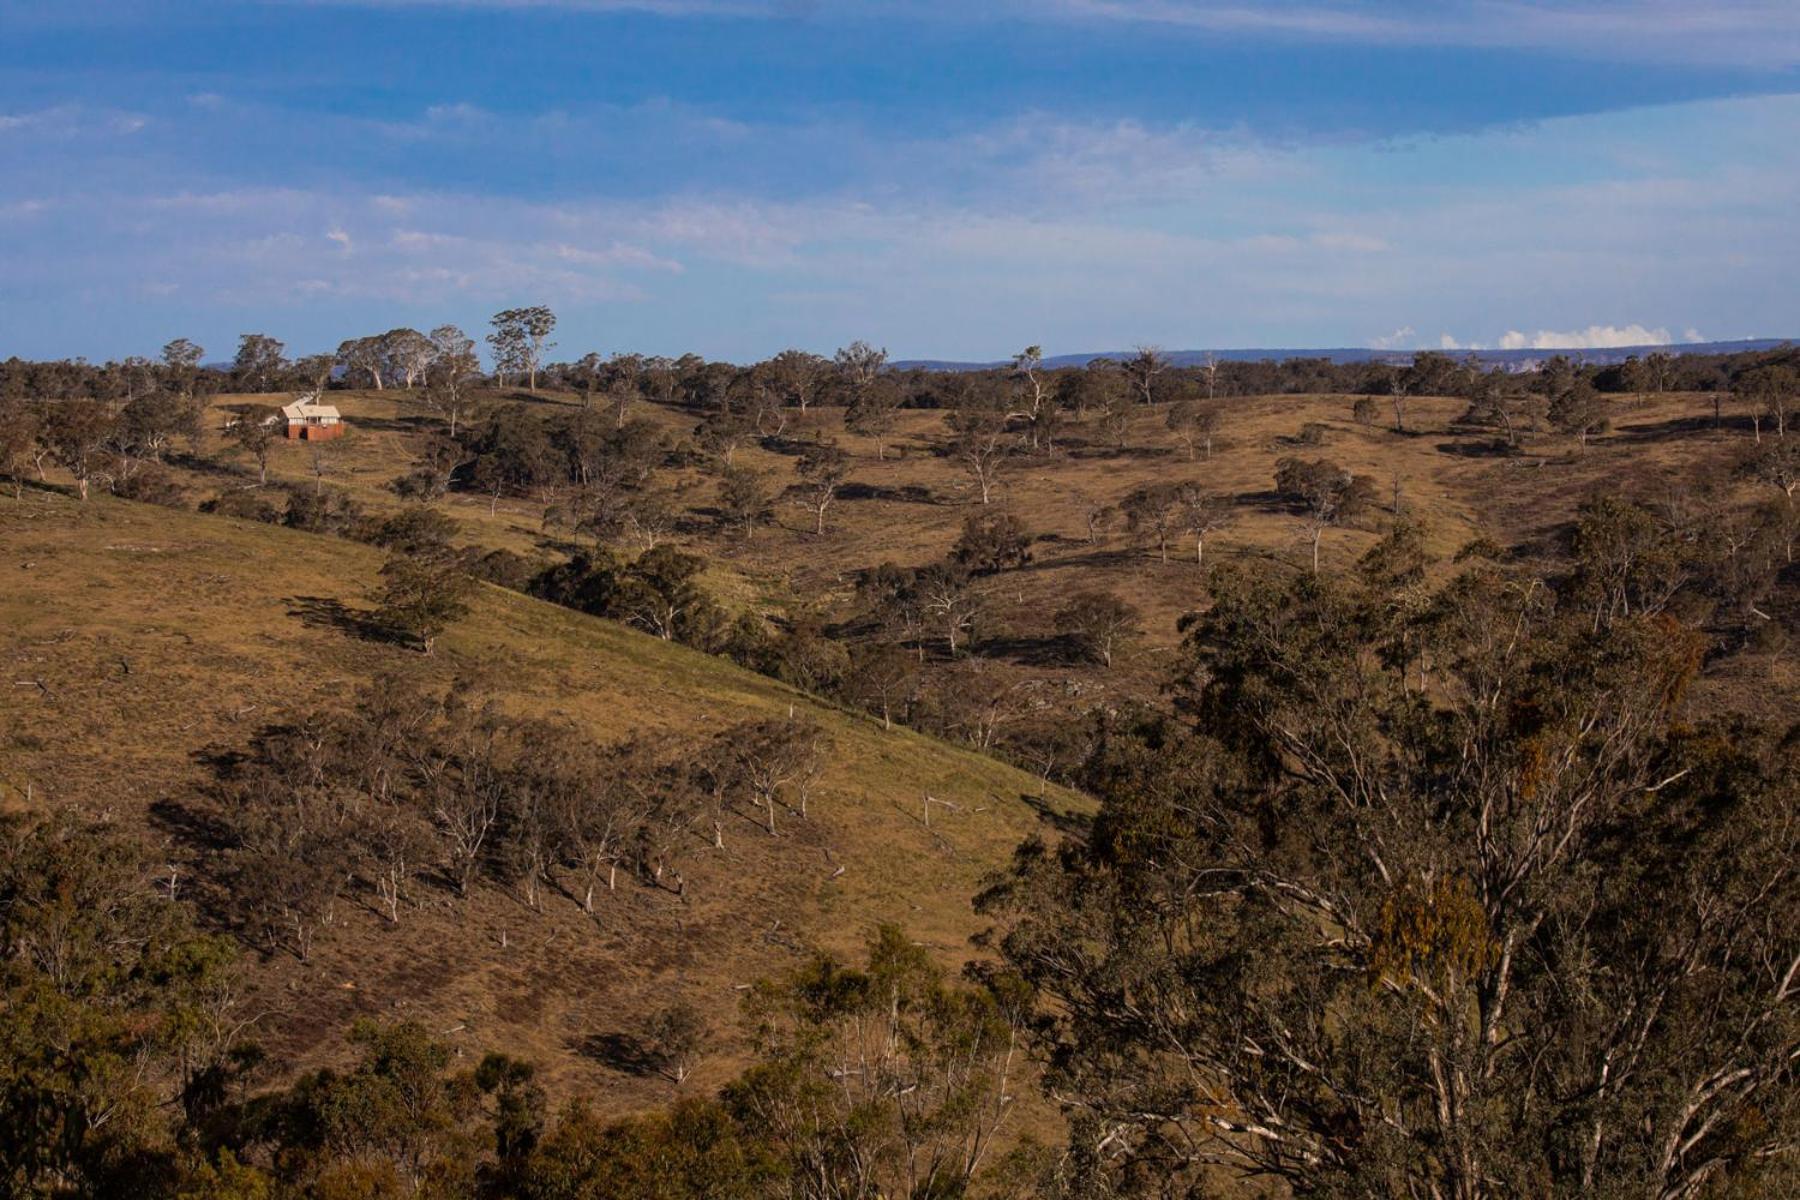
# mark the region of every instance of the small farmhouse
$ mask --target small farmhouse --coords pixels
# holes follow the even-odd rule
[[[281,411],[286,423],[286,437],[290,439],[319,440],[334,438],[343,434],[344,428],[339,412],[335,407],[319,403],[319,392],[299,396],[294,402],[284,406]]]

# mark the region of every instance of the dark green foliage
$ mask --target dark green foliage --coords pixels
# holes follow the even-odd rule
[[[947,983],[924,950],[888,925],[871,938],[865,967],[855,969],[823,955],[779,980],[763,982],[745,1004],[762,1062],[723,1092],[724,1107],[797,1179],[814,1180],[819,1194],[870,1198],[879,1196],[960,1197],[987,1164],[1009,1109],[1003,1099],[1016,1063],[1023,997],[1013,976],[995,973],[974,988]],[[839,1072],[842,1063],[857,1063],[855,1071]]]
[[[838,691],[850,669],[849,654],[843,644],[829,637],[817,615],[804,614],[791,622],[785,632],[771,639],[762,652],[758,667],[763,672],[801,689],[821,695],[831,695]]]
[[[1311,567],[1315,574],[1319,568],[1319,552],[1323,532],[1326,528],[1356,520],[1373,508],[1378,490],[1375,480],[1368,475],[1357,475],[1326,459],[1306,460],[1294,457],[1285,457],[1277,461],[1275,479],[1276,492],[1292,504],[1302,517],[1312,553]]]
[[[381,584],[374,597],[378,606],[373,618],[378,625],[398,635],[417,641],[428,655],[436,638],[451,624],[465,616],[476,584],[460,558],[440,550],[426,549],[415,554],[402,550],[392,555],[381,569]]]
[[[1055,628],[1072,640],[1080,655],[1110,668],[1116,648],[1137,632],[1141,614],[1138,609],[1111,593],[1095,591],[1077,594],[1055,614]]]
[[[774,492],[762,474],[749,468],[735,467],[726,469],[721,480],[719,503],[721,523],[728,529],[747,539],[753,537],[756,529],[768,522],[773,516]]]
[[[16,497],[22,496],[24,484],[36,457],[44,451],[40,441],[43,425],[37,406],[27,403],[23,397],[0,395],[0,471],[9,476]]]
[[[502,496],[521,493],[543,486],[558,477],[561,464],[555,447],[542,419],[522,405],[508,405],[495,410],[485,423],[473,431],[463,446],[473,460],[467,474],[476,490],[487,494],[496,502]]]
[[[423,505],[414,505],[382,521],[370,532],[368,540],[376,545],[392,551],[413,556],[446,554],[449,549],[449,544],[459,531],[458,521],[439,510]]]
[[[154,462],[138,462],[130,464],[130,470],[122,470],[113,477],[111,488],[112,493],[123,499],[175,508],[185,507],[185,493],[167,469]]]
[[[1800,1043],[1793,987],[1800,921],[1795,743],[1745,726],[1687,730],[1671,717],[1700,660],[1701,641],[1666,617],[1562,611],[1543,583],[1480,566],[1422,598],[1417,537],[1403,529],[1365,560],[1360,583],[1222,573],[1209,612],[1190,624],[1181,718],[1151,717],[1108,725],[1086,773],[1104,805],[1088,837],[1057,849],[1031,843],[983,904],[1003,920],[1005,957],[1042,990],[1051,1086],[1069,1099],[1076,1158],[1124,1194],[1202,1194],[1216,1169],[1278,1176],[1303,1195],[1586,1196],[1684,1195],[1732,1179],[1753,1193],[1800,1134],[1793,1056]]]
[[[705,568],[705,560],[663,544],[648,551],[620,573],[617,588],[609,602],[609,614],[632,623],[665,640],[677,640],[706,649],[715,640],[722,618],[719,610],[697,578]]]
[[[529,590],[538,573],[538,562],[519,554],[505,549],[494,549],[466,561],[467,570],[474,578],[511,590],[525,592]]]
[[[990,574],[1025,565],[1031,560],[1030,547],[1032,539],[1017,516],[1010,512],[986,510],[972,514],[967,518],[951,556],[955,562],[976,574]]]
[[[603,1122],[578,1103],[567,1111],[533,1153],[517,1194],[525,1200],[754,1200],[781,1195],[790,1170],[743,1128],[719,1101],[682,1100],[671,1108],[612,1123]]]
[[[0,819],[0,1190],[9,1195],[150,1195],[166,1188],[182,1157],[170,1117],[204,1122],[222,1099],[237,1062],[248,1061],[234,1040],[247,1015],[234,1010],[235,955],[229,941],[196,932],[187,906],[172,899],[148,857],[111,830],[74,821],[10,815]]]
[[[559,565],[548,568],[533,578],[529,588],[531,594],[558,604],[594,615],[610,615],[619,582],[619,565],[610,553],[602,552],[595,555],[578,555]]]
[[[1167,562],[1169,544],[1182,530],[1183,497],[1181,488],[1174,484],[1152,484],[1136,488],[1121,501],[1119,507],[1135,540],[1155,546],[1160,560]]]
[[[268,494],[258,489],[234,488],[220,493],[200,505],[200,511],[229,517],[271,524],[281,524],[283,519],[282,511],[271,501]]]
[[[424,439],[410,470],[394,481],[394,490],[404,498],[426,501],[434,501],[442,498],[447,491],[458,468],[462,465],[463,449],[457,442],[447,437],[433,435]]]
[[[1604,397],[1583,377],[1571,382],[1567,388],[1551,398],[1547,411],[1547,416],[1554,429],[1575,437],[1584,450],[1591,436],[1603,433],[1610,427],[1610,406]]]
[[[0,1144],[9,1192],[161,1197],[376,1196],[779,1200],[796,1195],[942,1198],[1017,1195],[1052,1172],[1042,1154],[996,1155],[997,1136],[1008,1123],[1028,997],[1015,976],[984,968],[967,985],[946,980],[926,952],[891,926],[876,931],[864,967],[850,967],[824,956],[751,990],[744,1012],[760,1061],[713,1099],[691,1099],[623,1121],[602,1122],[578,1101],[552,1121],[531,1065],[489,1053],[470,1071],[418,1022],[359,1021],[348,1033],[356,1064],[307,1074],[290,1087],[210,1110],[204,1155],[177,1139],[181,1109],[158,1104],[159,1088],[179,1082],[173,1063],[215,1061],[186,1006],[205,1006],[230,958],[218,944],[180,934],[167,943],[107,902],[111,874],[81,897],[107,916],[80,926],[84,937],[130,938],[156,955],[115,963],[112,953],[30,989],[17,952],[8,961],[4,1103],[11,1119]],[[678,1000],[652,1022],[650,1043],[673,1079],[684,1078],[708,1031],[694,1006]],[[15,872],[44,865],[8,841],[4,897],[19,914],[7,927],[10,948],[37,932],[71,927],[40,906],[18,911],[18,897],[56,893],[69,872],[53,870],[28,894],[12,881]],[[49,1004],[80,1016],[78,1036],[51,1022]],[[41,1090],[67,1073],[67,1092]]]
[[[314,533],[328,533],[349,536],[360,530],[364,517],[362,506],[347,492],[339,488],[315,488],[289,490],[282,522],[292,528]]]
[[[486,1148],[481,1123],[480,1088],[474,1074],[446,1074],[451,1052],[414,1021],[385,1026],[365,1019],[351,1030],[349,1041],[361,1051],[357,1066],[343,1074],[327,1069],[303,1078],[289,1091],[263,1106],[250,1128],[280,1148],[277,1170],[283,1177],[308,1184],[318,1194],[386,1194],[397,1181],[403,1194],[423,1189],[433,1195],[470,1194],[476,1181],[478,1160]]]
[[[116,422],[107,406],[97,401],[76,399],[49,406],[45,413],[40,437],[54,459],[74,477],[80,498],[87,499],[90,481],[102,468],[106,460],[106,446],[116,430]]]
[[[159,460],[177,438],[184,440],[191,445],[197,441],[201,433],[202,409],[192,398],[173,391],[153,388],[128,402],[120,412],[117,433],[118,445],[127,453]]]

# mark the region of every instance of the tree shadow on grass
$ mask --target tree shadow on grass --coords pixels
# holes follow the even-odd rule
[[[419,433],[447,427],[447,420],[433,415],[416,414],[394,417],[359,416],[346,418],[346,424],[352,428],[376,432]]]
[[[1458,440],[1441,442],[1435,445],[1435,451],[1446,456],[1467,459],[1492,459],[1525,458],[1525,452],[1522,447],[1507,442],[1504,436],[1492,436],[1472,435]]]
[[[1089,832],[1091,823],[1090,818],[1081,814],[1063,812],[1056,809],[1043,798],[1022,792],[1019,800],[1035,813],[1040,821],[1067,836],[1084,836]]]
[[[1085,661],[1078,652],[1073,639],[1060,635],[1038,636],[1016,635],[984,639],[972,651],[984,658],[1010,661],[1020,666],[1051,667],[1065,667]]]
[[[1753,423],[1747,418],[1723,417],[1720,424],[1715,425],[1715,419],[1709,406],[1705,412],[1650,422],[1620,422],[1615,425],[1613,442],[1636,443],[1652,443],[1676,440],[1689,440],[1712,434],[1722,434],[1729,430],[1749,435]]]
[[[942,503],[930,488],[920,484],[910,484],[899,486],[888,486],[856,482],[841,485],[838,494],[840,498],[846,500],[875,500],[926,505],[937,505]]]
[[[578,1053],[610,1069],[637,1077],[648,1077],[658,1074],[664,1066],[663,1058],[637,1036],[621,1031],[589,1035],[576,1041],[573,1047]]]
[[[288,603],[293,605],[287,615],[298,618],[306,627],[334,629],[361,640],[385,642],[399,641],[392,630],[374,620],[371,611],[353,609],[334,598],[311,596],[288,597]]]
[[[148,811],[151,825],[181,843],[205,851],[220,851],[234,844],[236,836],[213,808],[184,800],[165,798],[152,803]]]

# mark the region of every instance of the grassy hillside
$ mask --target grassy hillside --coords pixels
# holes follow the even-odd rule
[[[1352,419],[1353,398],[1339,394],[1230,398],[1210,456],[1191,459],[1166,424],[1167,404],[1137,409],[1120,447],[1092,416],[1061,431],[1053,455],[1016,458],[1004,469],[993,502],[1016,515],[1034,538],[1032,563],[992,581],[987,661],[1055,687],[1075,674],[1089,696],[1152,696],[1177,637],[1177,618],[1207,603],[1206,577],[1184,538],[1163,563],[1117,522],[1090,542],[1086,515],[1148,484],[1192,482],[1232,498],[1233,522],[1208,538],[1210,561],[1250,557],[1268,570],[1305,570],[1308,556],[1299,520],[1273,489],[1274,466],[1281,457],[1326,458],[1377,481],[1382,512],[1324,534],[1321,558],[1325,571],[1346,569],[1380,536],[1396,489],[1405,515],[1422,523],[1431,553],[1445,566],[1459,548],[1483,536],[1524,557],[1553,561],[1581,502],[1595,494],[1621,494],[1650,505],[1677,489],[1717,480],[1739,504],[1763,499],[1756,485],[1731,479],[1731,468],[1751,444],[1749,423],[1735,417],[1716,429],[1709,395],[1668,394],[1612,401],[1612,429],[1581,448],[1570,438],[1539,430],[1518,455],[1493,454],[1493,431],[1460,424],[1466,400],[1419,396],[1407,401],[1405,433],[1395,432],[1385,407],[1370,427]],[[729,606],[847,613],[856,572],[886,561],[914,567],[942,559],[954,546],[966,518],[981,509],[969,474],[945,449],[950,435],[943,410],[901,410],[881,456],[874,440],[846,431],[842,409],[819,407],[790,421],[789,436],[835,438],[851,455],[849,475],[822,537],[814,536],[811,513],[778,504],[774,525],[747,542],[715,527],[718,478],[693,466],[659,469],[654,484],[681,518],[674,540],[708,557],[710,586]],[[347,437],[324,445],[325,478],[373,511],[397,511],[403,503],[391,490],[427,434],[445,427],[421,405],[393,391],[332,393],[350,423]],[[1108,672],[1070,663],[1058,651],[1050,618],[1070,594],[1091,587],[1113,591],[1142,611],[1142,639]],[[564,534],[543,528],[543,499],[450,492],[443,502],[470,541],[554,560],[565,552]],[[734,457],[781,488],[796,479],[793,449],[750,441]],[[298,484],[313,481],[314,449],[288,442],[275,448],[270,477]],[[697,414],[639,401],[631,416],[657,422],[675,444],[690,440]],[[224,409],[262,397],[220,397],[201,451],[215,460],[248,463],[218,432]],[[184,478],[196,499],[244,481],[214,474]],[[546,392],[531,403],[547,415],[572,409],[580,398]],[[1787,692],[1796,682],[1777,662],[1768,684]],[[1305,445],[1299,435],[1310,427],[1320,440]]]
[[[0,621],[0,803],[73,806],[141,827],[166,853],[177,892],[196,894],[192,866],[204,849],[199,819],[212,774],[201,750],[241,747],[260,726],[316,705],[344,702],[376,672],[401,667],[440,683],[461,677],[514,713],[563,717],[604,741],[647,730],[706,735],[747,717],[810,713],[830,731],[834,752],[808,821],[791,820],[776,839],[745,818],[718,852],[699,840],[684,862],[686,897],[624,883],[592,920],[561,895],[537,911],[493,887],[463,902],[440,890],[394,926],[347,900],[310,963],[279,956],[257,966],[246,1009],[259,1013],[258,1037],[288,1065],[336,1055],[339,1033],[356,1015],[418,1016],[472,1054],[497,1048],[541,1062],[558,1088],[577,1086],[622,1109],[667,1097],[673,1085],[609,1068],[608,1049],[658,1005],[685,996],[729,1031],[739,987],[813,944],[848,951],[878,922],[895,921],[953,963],[979,925],[968,898],[1022,837],[1080,801],[989,759],[828,707],[729,663],[500,589],[486,588],[432,655],[358,639],[343,627],[375,579],[380,552],[353,542],[97,497],[84,505],[48,490],[0,499]],[[730,1051],[712,1055],[684,1088],[715,1086],[739,1065]],[[935,808],[927,829],[920,811],[925,792],[957,806]]]

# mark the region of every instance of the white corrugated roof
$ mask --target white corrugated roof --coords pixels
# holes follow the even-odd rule
[[[340,420],[340,414],[334,406],[313,403],[309,398],[304,397],[282,407],[281,413],[291,421],[318,420]]]

